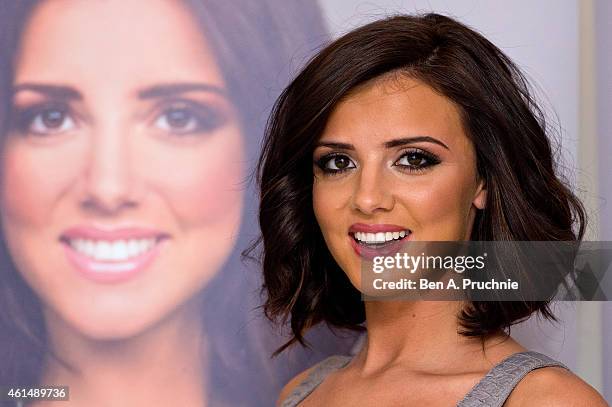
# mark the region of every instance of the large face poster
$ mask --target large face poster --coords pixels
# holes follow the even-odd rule
[[[6,1],[1,2],[3,122],[11,122],[3,138],[3,207],[1,384],[69,383],[71,403],[91,405],[84,389],[105,388],[109,399],[99,398],[99,405],[197,405],[196,400],[206,400],[213,405],[271,405],[288,377],[336,349],[346,349],[349,342],[328,335],[316,352],[293,351],[273,360],[270,355],[285,340],[270,329],[259,311],[261,281],[256,264],[242,261],[240,254],[257,236],[257,197],[251,178],[267,114],[291,74],[328,37],[318,5],[310,2],[186,1]],[[165,388],[166,400],[150,390]]]
[[[581,145],[589,145],[591,138],[575,142],[580,129],[577,104],[579,37],[577,30],[558,28],[568,22],[579,24],[570,7],[562,7],[550,20],[550,36],[531,24],[510,28],[529,6],[511,6],[501,14],[487,7],[477,11],[474,0],[457,7],[443,1],[424,10],[420,3],[276,0],[0,0],[0,239],[0,406],[30,405],[31,399],[3,396],[8,390],[66,386],[70,397],[57,405],[92,406],[273,406],[283,386],[297,374],[332,355],[355,355],[366,342],[364,333],[331,329],[323,322],[306,332],[307,348],[298,343],[273,356],[290,338],[290,321],[274,325],[264,315],[265,290],[260,261],[259,193],[255,176],[267,122],[278,96],[314,55],[341,34],[361,24],[395,13],[433,11],[458,15],[526,64],[535,63],[534,77],[542,83],[569,134],[564,155],[575,161]],[[563,308],[558,312],[566,318],[561,329],[520,325],[515,332],[528,347],[547,351],[587,376],[598,390],[611,388],[594,359],[604,358],[600,341],[582,343],[579,335],[567,333],[585,322],[574,311]],[[545,63],[536,53],[547,52],[555,59],[562,49],[528,42],[533,29],[538,40],[560,34],[571,42],[563,70]],[[557,338],[571,335],[570,344],[561,347]],[[277,158],[292,165],[290,156]],[[593,354],[584,351],[599,343]],[[493,22],[506,24],[497,31]]]

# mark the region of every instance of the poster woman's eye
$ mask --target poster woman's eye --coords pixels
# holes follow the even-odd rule
[[[43,136],[63,133],[74,129],[76,126],[75,120],[71,117],[67,110],[63,108],[53,107],[49,107],[26,112],[23,114],[21,122],[21,130],[29,134]]]
[[[221,114],[208,107],[190,103],[188,104],[180,104],[171,106],[164,109],[156,118],[154,122],[154,126],[171,134],[184,135],[209,132],[219,127],[223,124],[223,118]]]
[[[198,127],[198,120],[188,109],[182,108],[170,108],[157,118],[155,125],[159,128],[174,133],[191,133]]]

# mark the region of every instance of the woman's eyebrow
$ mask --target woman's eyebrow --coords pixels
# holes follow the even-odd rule
[[[37,83],[22,83],[14,86],[13,89],[13,95],[23,91],[27,91],[39,93],[54,99],[66,100],[82,100],[82,94],[77,90],[69,86],[59,85],[53,85]]]
[[[225,89],[215,85],[203,83],[172,83],[168,84],[162,84],[149,87],[138,92],[138,98],[143,99],[159,98],[172,96],[184,93],[196,91],[214,93],[224,96],[227,96]]]
[[[430,136],[416,136],[414,137],[407,137],[391,140],[383,143],[383,147],[388,148],[388,149],[420,142],[429,142],[440,145],[448,150],[450,150],[448,146],[439,140]],[[339,149],[350,150],[355,150],[355,147],[351,144],[347,143],[337,142],[329,141],[331,142],[320,142],[315,145],[315,147],[327,147]]]
[[[406,145],[421,142],[429,142],[440,145],[448,150],[450,150],[448,146],[439,140],[430,136],[417,136],[413,137],[408,137],[396,139],[384,142],[383,144],[385,148],[392,148]]]
[[[338,149],[349,150],[355,150],[354,146],[352,144],[330,141],[332,142],[322,142],[316,143],[315,148],[320,147],[326,147]]]

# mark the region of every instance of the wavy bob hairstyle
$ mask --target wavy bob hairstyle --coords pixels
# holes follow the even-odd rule
[[[450,100],[459,108],[463,128],[475,147],[478,173],[486,184],[488,201],[485,209],[477,212],[470,240],[485,241],[503,240],[526,241],[574,241],[582,239],[587,219],[582,204],[556,173],[555,157],[557,150],[552,148],[544,115],[536,103],[526,79],[515,64],[498,48],[480,34],[450,18],[436,13],[416,16],[396,16],[371,23],[346,34],[332,43],[315,56],[279,97],[269,120],[257,174],[261,195],[259,215],[261,237],[249,250],[260,248],[266,298],[263,310],[271,320],[283,323],[290,321],[292,337],[278,352],[297,341],[304,345],[304,332],[321,321],[338,328],[361,329],[365,318],[364,307],[359,294],[331,256],[314,215],[312,200],[313,174],[312,158],[314,147],[335,107],[358,86],[387,74],[400,74],[422,82]],[[547,302],[473,302],[468,302],[458,317],[463,335],[483,338],[489,334],[503,330],[539,311],[547,318],[554,319]]]

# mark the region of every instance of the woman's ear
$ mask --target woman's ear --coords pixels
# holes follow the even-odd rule
[[[486,206],[487,196],[487,192],[485,182],[484,180],[481,180],[479,184],[475,195],[472,203],[476,208],[481,210],[485,208]]]

